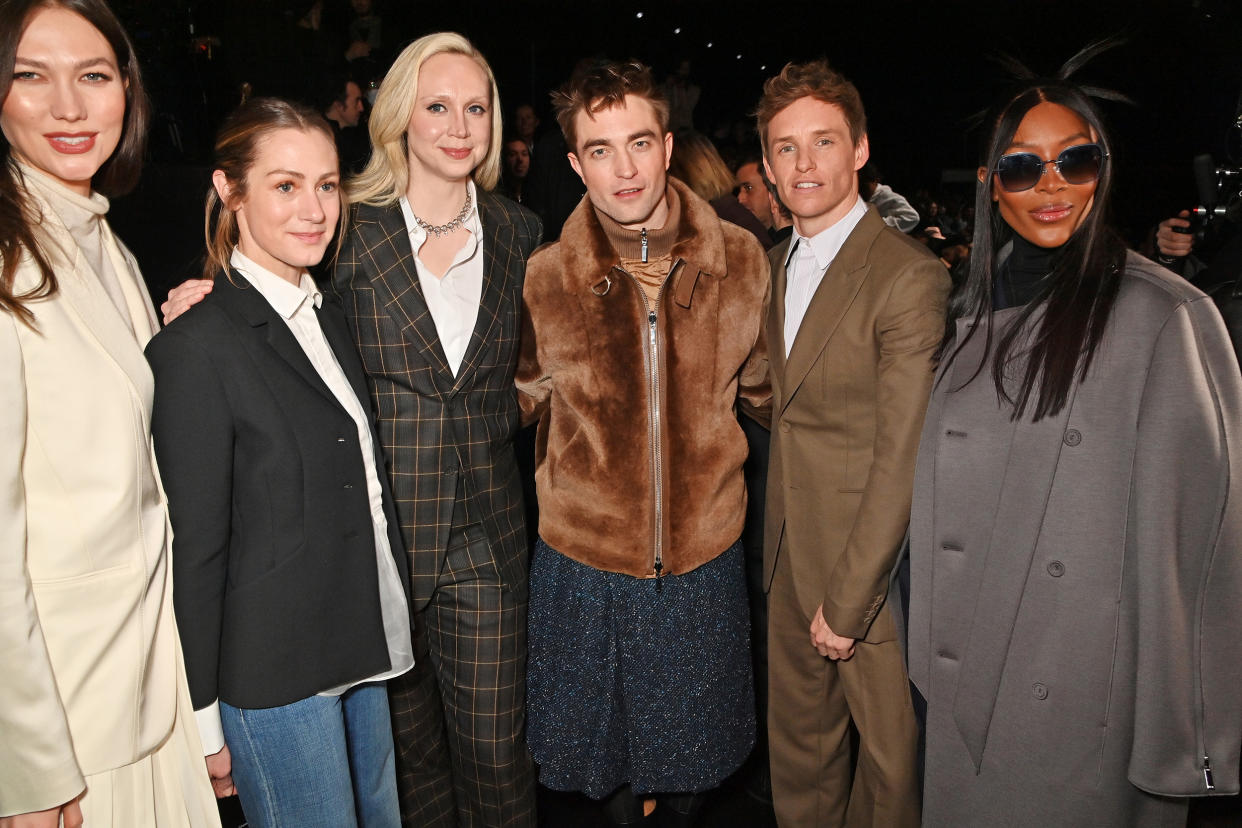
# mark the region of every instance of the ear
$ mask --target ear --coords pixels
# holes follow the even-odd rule
[[[233,189],[227,178],[223,170],[218,169],[213,172],[212,178],[212,182],[218,196],[225,208],[233,211],[237,209],[233,202]]]
[[[977,169],[977,178],[980,184],[990,187],[992,200],[997,202],[998,198],[995,192],[995,187],[989,184],[988,180],[989,172],[987,167],[979,166]]]
[[[865,132],[860,138],[855,147],[855,164],[854,169],[856,172],[864,166],[869,158],[869,139]]]
[[[673,145],[673,135],[671,131],[664,136],[665,160],[665,170],[667,170],[671,162],[671,156]]]
[[[580,162],[576,154],[570,151],[567,156],[571,166],[575,172],[583,181],[585,186],[585,178],[583,175]]]
[[[767,179],[775,184],[776,180],[769,162],[768,160],[766,151],[763,152],[762,159],[762,163]]]

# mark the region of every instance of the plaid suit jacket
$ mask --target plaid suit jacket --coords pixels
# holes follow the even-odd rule
[[[378,432],[388,466],[401,532],[410,558],[411,592],[415,610],[427,605],[443,563],[458,493],[467,519],[483,525],[500,577],[507,588],[524,590],[527,577],[527,548],[521,486],[512,442],[520,420],[514,385],[525,262],[541,238],[541,223],[532,212],[506,199],[477,190],[483,236],[484,273],[478,320],[457,376],[450,369],[418,279],[410,239],[399,206],[356,205],[330,284],[343,306],[361,356],[378,417]]]

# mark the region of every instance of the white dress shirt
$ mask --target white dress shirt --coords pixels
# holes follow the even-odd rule
[[[373,524],[381,615],[390,659],[390,669],[374,676],[322,691],[320,696],[336,696],[359,684],[391,678],[407,672],[414,663],[407,601],[398,570],[392,556],[375,456],[370,413],[358,398],[323,333],[316,311],[322,304],[322,295],[309,275],[303,271],[298,287],[277,276],[234,249],[230,262],[283,319],[317,373],[356,425],[366,477],[370,512]],[[196,712],[206,755],[215,754],[224,744],[217,702]]]
[[[788,357],[807,310],[828,268],[867,210],[867,203],[859,196],[853,208],[837,222],[809,239],[795,232],[790,252],[786,260],[786,273],[784,338],[785,354]]]
[[[417,223],[407,198],[403,195],[399,199],[403,218],[409,234],[420,284],[447,361],[456,377],[476,325],[482,290],[484,256],[481,238],[482,229],[478,211],[477,192],[473,181],[467,181],[467,188],[471,198],[471,210],[463,221],[464,228],[469,231],[469,236],[444,274],[439,277],[430,272],[419,256],[419,252],[428,235]]]

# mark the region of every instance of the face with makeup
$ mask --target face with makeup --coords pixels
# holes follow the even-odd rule
[[[416,100],[406,132],[411,179],[438,178],[448,181],[465,181],[487,155],[492,137],[492,95],[490,82],[484,70],[474,58],[459,53],[443,52],[429,57],[419,69]]]
[[[62,8],[42,7],[33,12],[18,44],[11,86],[0,110],[0,128],[17,158],[55,178],[66,187],[82,195],[90,194],[92,178],[115,151],[122,135],[125,113],[125,85],[114,51],[100,31],[80,15]]]
[[[213,182],[223,203],[235,213],[239,230],[238,247],[243,254],[275,275],[297,284],[302,272],[322,259],[337,226],[341,208],[337,154],[333,140],[321,129],[278,129],[262,139],[245,179],[244,189],[238,194],[221,169],[214,173]]]
[[[1075,111],[1063,105],[1045,101],[1031,108],[1022,120],[1003,154],[1032,153],[1045,162],[1042,173],[1033,187],[1016,192],[1006,191],[996,173],[991,176],[992,196],[1004,221],[1017,233],[1031,243],[1044,248],[1060,247],[1069,239],[1091,211],[1098,182],[1097,178],[1078,184],[1069,183],[1054,162],[1068,147],[1095,142],[1097,138],[1088,123]],[[981,182],[988,179],[988,170],[980,168],[978,175]]]

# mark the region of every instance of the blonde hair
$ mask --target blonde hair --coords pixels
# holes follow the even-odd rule
[[[335,150],[334,134],[325,119],[313,109],[298,103],[275,98],[260,97],[248,100],[230,114],[220,129],[216,140],[214,169],[222,171],[229,183],[233,202],[239,202],[246,197],[246,179],[257,157],[262,140],[275,132],[286,129],[321,133]],[[222,200],[214,187],[209,187],[205,208],[205,225],[206,251],[202,279],[213,279],[220,273],[229,274],[232,251],[238,242],[239,228],[232,206]],[[347,211],[343,202],[335,237],[334,257],[339,249],[346,227]]]
[[[500,179],[502,122],[498,89],[492,70],[483,55],[462,35],[450,31],[425,35],[407,46],[396,59],[380,86],[369,121],[369,131],[373,149],[371,157],[363,171],[348,184],[349,202],[385,206],[394,203],[406,192],[409,181],[408,148],[406,134],[417,98],[419,73],[424,62],[438,53],[461,54],[474,60],[486,74],[491,94],[491,133],[487,154],[472,174],[475,185],[485,190],[492,190]]]
[[[732,192],[735,185],[734,176],[711,141],[705,136],[695,131],[675,132],[669,174],[683,181],[698,195],[708,202]]]

